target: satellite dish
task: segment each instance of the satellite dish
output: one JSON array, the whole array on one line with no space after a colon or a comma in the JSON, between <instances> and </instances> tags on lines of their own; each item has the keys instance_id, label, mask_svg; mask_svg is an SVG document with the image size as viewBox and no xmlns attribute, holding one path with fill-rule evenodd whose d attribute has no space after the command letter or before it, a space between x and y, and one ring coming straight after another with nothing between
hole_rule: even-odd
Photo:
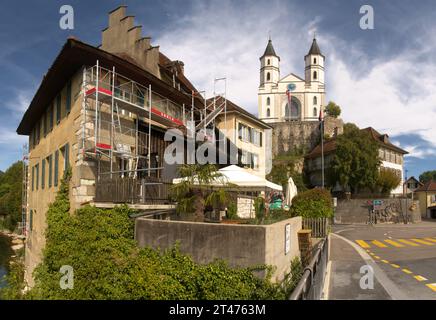
<instances>
[{"instance_id":1,"label":"satellite dish","mask_svg":"<svg viewBox=\"0 0 436 320\"><path fill-rule=\"evenodd\" d=\"M294 91L296 89L296 85L292 83L290 83L289 85L288 83L287 89L290 91Z\"/></svg>"}]
</instances>

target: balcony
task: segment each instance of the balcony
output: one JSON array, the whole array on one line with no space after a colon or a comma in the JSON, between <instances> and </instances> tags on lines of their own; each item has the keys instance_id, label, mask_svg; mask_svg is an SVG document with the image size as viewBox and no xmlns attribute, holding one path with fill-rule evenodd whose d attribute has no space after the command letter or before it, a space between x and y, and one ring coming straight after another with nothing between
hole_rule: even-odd
<instances>
[{"instance_id":1,"label":"balcony","mask_svg":"<svg viewBox=\"0 0 436 320\"><path fill-rule=\"evenodd\" d=\"M173 183L165 181L158 177L148 176L140 178L113 176L108 176L104 177L100 177L96 183L96 191L94 201L97 207L112 207L117 204L126 204L133 208L142 209L151 209L174 208L174 204L170 198L170 188Z\"/></svg>"}]
</instances>

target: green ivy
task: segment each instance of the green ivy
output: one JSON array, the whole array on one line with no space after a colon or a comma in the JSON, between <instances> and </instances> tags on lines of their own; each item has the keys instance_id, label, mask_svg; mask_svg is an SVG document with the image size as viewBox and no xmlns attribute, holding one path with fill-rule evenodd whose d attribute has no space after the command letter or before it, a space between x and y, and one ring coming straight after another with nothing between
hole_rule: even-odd
<instances>
[{"instance_id":1,"label":"green ivy","mask_svg":"<svg viewBox=\"0 0 436 320\"><path fill-rule=\"evenodd\" d=\"M69 172L61 183L55 202L49 206L47 214L46 244L43 254L43 261L34 271L35 286L22 297L28 299L170 299L174 300L191 299L286 299L290 291L295 284L295 275L287 276L282 283L271 283L272 268L267 266L256 266L249 268L232 268L226 262L219 260L204 265L195 263L192 258L180 252L178 245L170 249L161 251L150 248L139 248L133 238L134 230L134 222L128 216L133 213L126 205L109 210L104 210L89 206L82 208L71 214L68 194ZM13 285L5 291L4 298L20 298L23 285L22 269L17 268L10 276ZM72 266L74 270L74 288L62 290L58 284L62 275L59 271L62 265ZM264 272L267 276L262 278L255 275L256 272ZM290 277L294 280L289 282Z\"/></svg>"}]
</instances>

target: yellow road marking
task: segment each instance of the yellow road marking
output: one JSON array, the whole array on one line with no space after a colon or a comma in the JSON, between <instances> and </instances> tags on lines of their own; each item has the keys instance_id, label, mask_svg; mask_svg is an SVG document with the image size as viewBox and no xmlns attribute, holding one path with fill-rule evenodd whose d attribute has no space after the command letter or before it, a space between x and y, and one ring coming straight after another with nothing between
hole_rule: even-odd
<instances>
[{"instance_id":1,"label":"yellow road marking","mask_svg":"<svg viewBox=\"0 0 436 320\"><path fill-rule=\"evenodd\" d=\"M418 244L405 239L398 239L398 241L411 246L421 246Z\"/></svg>"},{"instance_id":2,"label":"yellow road marking","mask_svg":"<svg viewBox=\"0 0 436 320\"><path fill-rule=\"evenodd\" d=\"M365 242L366 241L360 240L356 240L357 243L363 248L370 248L370 245Z\"/></svg>"},{"instance_id":3,"label":"yellow road marking","mask_svg":"<svg viewBox=\"0 0 436 320\"><path fill-rule=\"evenodd\" d=\"M431 242L435 242L436 244L436 240L431 238L424 238L424 240L427 240Z\"/></svg>"},{"instance_id":4,"label":"yellow road marking","mask_svg":"<svg viewBox=\"0 0 436 320\"><path fill-rule=\"evenodd\" d=\"M403 247L405 246L397 242L392 240L387 239L383 241L385 241L385 242L394 246L395 247Z\"/></svg>"},{"instance_id":5,"label":"yellow road marking","mask_svg":"<svg viewBox=\"0 0 436 320\"><path fill-rule=\"evenodd\" d=\"M402 269L402 271L408 274L412 274L412 272L410 270L406 269Z\"/></svg>"},{"instance_id":6,"label":"yellow road marking","mask_svg":"<svg viewBox=\"0 0 436 320\"><path fill-rule=\"evenodd\" d=\"M433 284L427 284L425 285L431 289L436 292L436 283L431 283Z\"/></svg>"},{"instance_id":7,"label":"yellow road marking","mask_svg":"<svg viewBox=\"0 0 436 320\"><path fill-rule=\"evenodd\" d=\"M416 238L412 239L410 240L412 240L419 243L427 245L434 245L433 243L419 239L414 239Z\"/></svg>"},{"instance_id":8,"label":"yellow road marking","mask_svg":"<svg viewBox=\"0 0 436 320\"><path fill-rule=\"evenodd\" d=\"M425 281L429 280L424 277L419 275L413 277L415 278L415 279L421 282L421 281Z\"/></svg>"},{"instance_id":9,"label":"yellow road marking","mask_svg":"<svg viewBox=\"0 0 436 320\"><path fill-rule=\"evenodd\" d=\"M383 243L377 240L373 240L372 243L378 247L382 248L386 248L388 246Z\"/></svg>"},{"instance_id":10,"label":"yellow road marking","mask_svg":"<svg viewBox=\"0 0 436 320\"><path fill-rule=\"evenodd\" d=\"M392 267L396 268L400 268L400 266L396 264L391 264Z\"/></svg>"},{"instance_id":11,"label":"yellow road marking","mask_svg":"<svg viewBox=\"0 0 436 320\"><path fill-rule=\"evenodd\" d=\"M387 264L390 263L386 260L380 260L383 262Z\"/></svg>"}]
</instances>

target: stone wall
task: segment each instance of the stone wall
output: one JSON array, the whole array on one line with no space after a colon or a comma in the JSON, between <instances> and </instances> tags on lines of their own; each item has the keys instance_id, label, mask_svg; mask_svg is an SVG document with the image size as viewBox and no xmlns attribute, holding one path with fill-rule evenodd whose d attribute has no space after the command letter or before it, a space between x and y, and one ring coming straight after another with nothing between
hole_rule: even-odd
<instances>
[{"instance_id":1,"label":"stone wall","mask_svg":"<svg viewBox=\"0 0 436 320\"><path fill-rule=\"evenodd\" d=\"M300 255L299 250L297 233L302 227L301 217L296 217L268 225L247 225L174 221L139 218L135 220L135 238L141 247L149 246L155 248L166 249L172 247L179 241L181 252L189 255L198 263L208 263L216 259L226 260L232 266L247 267L264 264L271 265L276 267L273 277L274 282L280 280L290 270L291 260ZM289 224L289 241L286 243L286 228Z\"/></svg>"},{"instance_id":2,"label":"stone wall","mask_svg":"<svg viewBox=\"0 0 436 320\"><path fill-rule=\"evenodd\" d=\"M350 200L338 200L337 208L335 210L334 222L340 224L364 224L368 223L370 206L369 204L375 199L352 199ZM411 199L405 199L389 198L387 199L379 199L383 201L383 203L381 207L378 221L381 223L386 222L394 222L396 215L402 222L402 217L407 214L410 218L411 222L421 222L421 213L419 207L419 201L414 200L414 211L410 210L412 205ZM388 217L394 217L385 221L384 216Z\"/></svg>"},{"instance_id":3,"label":"stone wall","mask_svg":"<svg viewBox=\"0 0 436 320\"><path fill-rule=\"evenodd\" d=\"M272 146L272 150L273 158L279 154L298 149L303 148L310 152L320 141L320 136L319 121L287 121L289 122L269 123L273 127ZM343 133L343 123L342 119L337 119L329 117L325 117L325 134L330 136Z\"/></svg>"}]
</instances>

